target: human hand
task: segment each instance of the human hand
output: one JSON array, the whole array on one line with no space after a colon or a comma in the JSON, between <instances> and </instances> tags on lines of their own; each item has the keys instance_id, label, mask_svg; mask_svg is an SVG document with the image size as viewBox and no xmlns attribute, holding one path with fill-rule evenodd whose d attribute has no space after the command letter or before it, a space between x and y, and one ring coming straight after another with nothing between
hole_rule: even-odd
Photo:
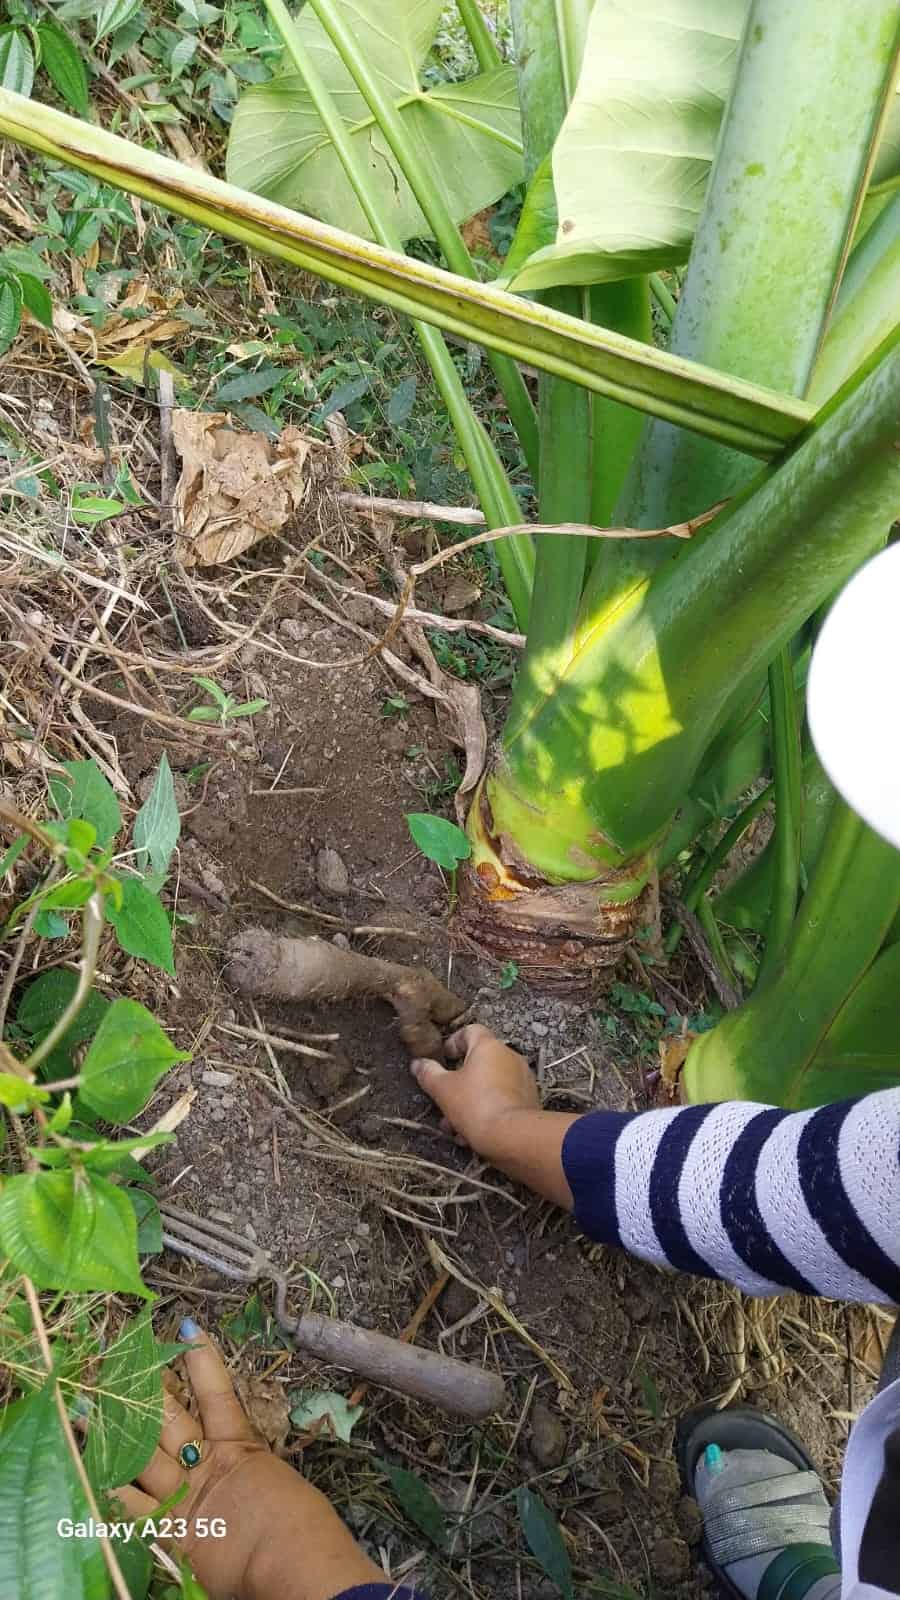
<instances>
[{"instance_id":1,"label":"human hand","mask_svg":"<svg viewBox=\"0 0 900 1600\"><path fill-rule=\"evenodd\" d=\"M443 1112L443 1125L487 1159L494 1159L501 1143L505 1146L510 1116L539 1109L540 1103L536 1081L525 1059L500 1041L488 1028L476 1023L463 1028L448 1038L444 1047L448 1059L462 1059L462 1066L450 1071L434 1060L418 1059L411 1062L411 1072L420 1086Z\"/></svg>"},{"instance_id":2,"label":"human hand","mask_svg":"<svg viewBox=\"0 0 900 1600\"><path fill-rule=\"evenodd\" d=\"M115 1491L129 1518L149 1517L186 1482L188 1492L166 1515L180 1554L187 1557L197 1578L214 1600L324 1600L355 1585L383 1580L384 1575L363 1553L326 1498L287 1463L274 1455L256 1434L235 1395L230 1376L214 1343L188 1318L178 1333L192 1347L183 1358L200 1416L194 1417L166 1390L160 1443L138 1479L140 1488L130 1485ZM178 1452L192 1441L200 1441L200 1462L188 1470Z\"/></svg>"}]
</instances>

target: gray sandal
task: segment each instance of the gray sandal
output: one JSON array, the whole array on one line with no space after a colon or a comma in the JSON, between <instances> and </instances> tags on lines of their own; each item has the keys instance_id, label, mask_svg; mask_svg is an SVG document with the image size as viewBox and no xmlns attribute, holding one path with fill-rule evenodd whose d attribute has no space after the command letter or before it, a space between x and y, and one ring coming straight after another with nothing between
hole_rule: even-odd
<instances>
[{"instance_id":1,"label":"gray sandal","mask_svg":"<svg viewBox=\"0 0 900 1600\"><path fill-rule=\"evenodd\" d=\"M755 1600L799 1600L822 1578L840 1573L829 1541L829 1509L818 1473L800 1440L777 1419L746 1405L719 1410L706 1406L688 1413L679 1424L675 1448L685 1492L694 1497L698 1468L709 1445L718 1445L723 1452L760 1449L795 1466L796 1472L744 1484L712 1493L704 1508L703 1556L724 1596L745 1600L744 1592L731 1580L726 1568L743 1559L772 1553L772 1560L762 1573ZM819 1496L819 1503L809 1501L811 1495Z\"/></svg>"}]
</instances>

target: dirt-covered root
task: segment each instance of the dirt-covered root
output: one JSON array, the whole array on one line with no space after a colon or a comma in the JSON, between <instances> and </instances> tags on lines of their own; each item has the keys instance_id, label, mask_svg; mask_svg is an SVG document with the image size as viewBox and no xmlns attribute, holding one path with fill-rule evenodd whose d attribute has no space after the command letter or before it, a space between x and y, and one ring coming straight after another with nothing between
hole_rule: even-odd
<instances>
[{"instance_id":1,"label":"dirt-covered root","mask_svg":"<svg viewBox=\"0 0 900 1600\"><path fill-rule=\"evenodd\" d=\"M281 937L259 927L245 930L230 943L226 979L232 986L246 994L307 1003L375 998L390 1002L398 1016L401 1038L412 1055L442 1059L443 1035L464 1009L464 1002L425 970L343 950L315 937L297 938Z\"/></svg>"}]
</instances>

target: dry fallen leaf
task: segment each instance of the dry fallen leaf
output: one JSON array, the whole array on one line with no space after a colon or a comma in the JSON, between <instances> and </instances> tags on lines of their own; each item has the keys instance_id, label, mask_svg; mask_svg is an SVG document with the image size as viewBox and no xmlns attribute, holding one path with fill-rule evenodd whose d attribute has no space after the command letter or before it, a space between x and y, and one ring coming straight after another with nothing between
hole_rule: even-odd
<instances>
[{"instance_id":1,"label":"dry fallen leaf","mask_svg":"<svg viewBox=\"0 0 900 1600\"><path fill-rule=\"evenodd\" d=\"M284 1446L290 1427L290 1410L284 1389L275 1380L252 1376L248 1378L235 1374L235 1386L241 1403L255 1429L276 1452Z\"/></svg>"},{"instance_id":2,"label":"dry fallen leaf","mask_svg":"<svg viewBox=\"0 0 900 1600\"><path fill-rule=\"evenodd\" d=\"M490 220L495 208L488 206L467 220L461 227L461 233L468 250L473 253L480 251L496 259L497 254L490 231Z\"/></svg>"},{"instance_id":3,"label":"dry fallen leaf","mask_svg":"<svg viewBox=\"0 0 900 1600\"><path fill-rule=\"evenodd\" d=\"M148 280L140 279L131 284L127 293L104 323L102 329L94 329L87 317L78 316L62 306L54 307L53 326L77 352L89 352L94 359L105 351L112 355L121 354L122 348L161 343L186 331L190 325L177 315L178 299L167 298L153 289ZM137 311L145 311L146 315L138 319L132 314Z\"/></svg>"},{"instance_id":4,"label":"dry fallen leaf","mask_svg":"<svg viewBox=\"0 0 900 1600\"><path fill-rule=\"evenodd\" d=\"M445 613L454 614L462 611L475 604L481 597L481 588L459 574L454 574L447 581L442 592L442 605Z\"/></svg>"},{"instance_id":5,"label":"dry fallen leaf","mask_svg":"<svg viewBox=\"0 0 900 1600\"><path fill-rule=\"evenodd\" d=\"M228 427L225 413L203 413L176 409L172 412L174 445L183 463L174 498L177 556L185 566L222 564L280 530L310 493L309 456L315 446L294 427L285 428L277 441L271 442L260 433L239 434Z\"/></svg>"}]
</instances>

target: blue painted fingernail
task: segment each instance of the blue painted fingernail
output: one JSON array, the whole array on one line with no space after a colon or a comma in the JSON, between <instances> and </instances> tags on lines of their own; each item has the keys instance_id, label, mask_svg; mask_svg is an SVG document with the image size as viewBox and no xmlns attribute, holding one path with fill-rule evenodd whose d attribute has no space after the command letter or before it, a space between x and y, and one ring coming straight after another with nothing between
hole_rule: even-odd
<instances>
[{"instance_id":1,"label":"blue painted fingernail","mask_svg":"<svg viewBox=\"0 0 900 1600\"><path fill-rule=\"evenodd\" d=\"M178 1336L181 1341L192 1341L198 1337L201 1331L199 1325L190 1317L185 1317L180 1325L178 1332Z\"/></svg>"}]
</instances>

